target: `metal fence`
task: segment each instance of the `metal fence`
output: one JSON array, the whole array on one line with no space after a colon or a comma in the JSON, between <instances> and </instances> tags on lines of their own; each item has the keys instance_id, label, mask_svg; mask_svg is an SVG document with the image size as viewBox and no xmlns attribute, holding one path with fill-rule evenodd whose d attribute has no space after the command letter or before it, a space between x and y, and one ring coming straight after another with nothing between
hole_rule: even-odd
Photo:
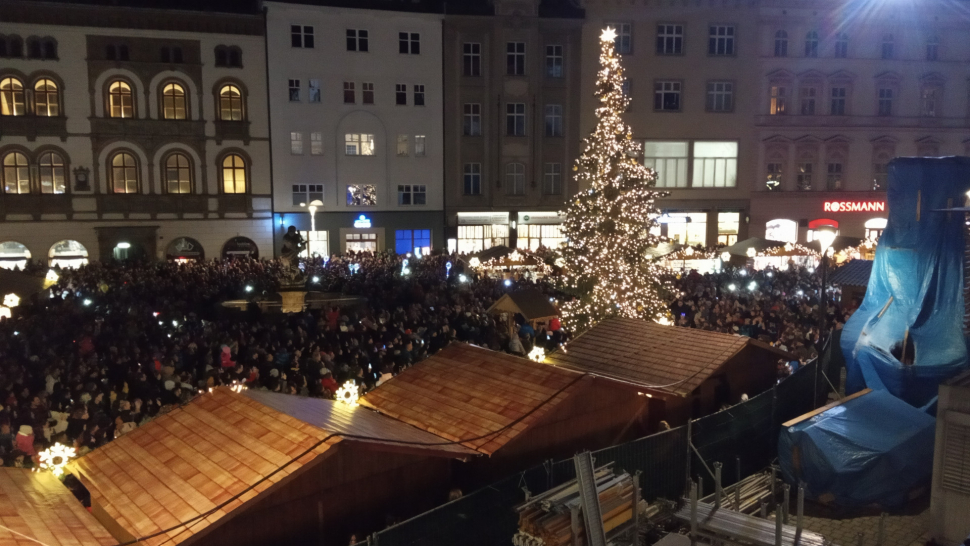
<instances>
[{"instance_id":1,"label":"metal fence","mask_svg":"<svg viewBox=\"0 0 970 546\"><path fill-rule=\"evenodd\" d=\"M776 456L778 435L783 422L812 410L823 400L828 390L823 373L816 373L816 362L803 367L772 389L723 411L692 421L687 425L593 452L596 467L612 462L617 470L641 473L640 484L643 498L648 501L660 498L676 499L684 494L688 477L693 479L702 478L704 489L713 493L713 466L716 461L723 465L722 482L725 486L765 468ZM572 458L533 467L373 535L367 542L384 546L450 546L454 545L485 546L509 543L517 528L517 516L512 508L523 501L527 490L532 494L541 493L576 477Z\"/></svg>"}]
</instances>

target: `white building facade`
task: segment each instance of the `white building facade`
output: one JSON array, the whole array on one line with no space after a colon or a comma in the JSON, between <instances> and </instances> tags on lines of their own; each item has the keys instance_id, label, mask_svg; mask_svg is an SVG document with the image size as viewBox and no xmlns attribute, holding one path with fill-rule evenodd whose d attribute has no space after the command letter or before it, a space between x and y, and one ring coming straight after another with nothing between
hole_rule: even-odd
<instances>
[{"instance_id":1,"label":"white building facade","mask_svg":"<svg viewBox=\"0 0 970 546\"><path fill-rule=\"evenodd\" d=\"M28 259L45 261L52 265L77 265L85 260L214 258L225 255L272 255L271 193L263 25L260 16L98 7L37 2L5 2L0 8L0 149L3 191L0 195L0 266L15 267Z\"/></svg>"},{"instance_id":2,"label":"white building facade","mask_svg":"<svg viewBox=\"0 0 970 546\"><path fill-rule=\"evenodd\" d=\"M295 226L309 242L309 254L325 255L350 251L395 250L402 253L443 247L443 178L441 14L433 14L264 2L267 20L268 80L273 143L274 227L278 249L288 227Z\"/></svg>"}]
</instances>

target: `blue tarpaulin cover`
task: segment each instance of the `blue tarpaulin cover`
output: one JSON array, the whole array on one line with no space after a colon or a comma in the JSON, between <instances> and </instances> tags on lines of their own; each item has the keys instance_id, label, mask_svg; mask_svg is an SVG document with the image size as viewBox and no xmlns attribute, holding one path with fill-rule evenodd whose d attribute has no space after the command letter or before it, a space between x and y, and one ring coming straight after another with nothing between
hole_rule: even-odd
<instances>
[{"instance_id":1,"label":"blue tarpaulin cover","mask_svg":"<svg viewBox=\"0 0 970 546\"><path fill-rule=\"evenodd\" d=\"M886 390L915 406L924 406L936 396L939 384L967 366L967 348L962 329L964 310L963 283L964 235L964 214L960 212L941 212L937 210L963 206L970 186L970 158L949 157L945 158L896 158L888 166L887 204L889 212L887 226L879 240L871 276L863 303L847 322L842 333L841 344L847 367L846 392L853 393L867 387L876 390ZM915 357L909 366L898 360L906 330L915 350Z\"/></svg>"},{"instance_id":2,"label":"blue tarpaulin cover","mask_svg":"<svg viewBox=\"0 0 970 546\"><path fill-rule=\"evenodd\" d=\"M929 483L931 478L935 428L935 419L927 413L904 402L885 391L872 391L803 421L782 429L779 440L779 459L782 472L788 483L806 482L806 497L842 507L858 507L876 505L886 508L897 508L903 505L912 491Z\"/></svg>"}]
</instances>

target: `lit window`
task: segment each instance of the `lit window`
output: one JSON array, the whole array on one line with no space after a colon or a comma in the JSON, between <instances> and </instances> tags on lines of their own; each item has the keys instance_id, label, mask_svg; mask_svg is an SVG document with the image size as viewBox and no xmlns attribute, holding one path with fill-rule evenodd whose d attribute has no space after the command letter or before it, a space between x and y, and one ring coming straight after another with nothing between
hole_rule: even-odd
<instances>
[{"instance_id":1,"label":"lit window","mask_svg":"<svg viewBox=\"0 0 970 546\"><path fill-rule=\"evenodd\" d=\"M348 185L346 194L347 206L373 206L377 205L376 186L372 185Z\"/></svg>"},{"instance_id":2,"label":"lit window","mask_svg":"<svg viewBox=\"0 0 970 546\"><path fill-rule=\"evenodd\" d=\"M59 116L59 97L58 88L55 82L49 79L41 79L34 84L34 92L35 114L39 116L54 117Z\"/></svg>"},{"instance_id":3,"label":"lit window","mask_svg":"<svg viewBox=\"0 0 970 546\"><path fill-rule=\"evenodd\" d=\"M171 83L164 86L163 91L163 118L170 120L182 120L186 119L186 97L182 85Z\"/></svg>"},{"instance_id":4,"label":"lit window","mask_svg":"<svg viewBox=\"0 0 970 546\"><path fill-rule=\"evenodd\" d=\"M125 152L121 152L114 155L111 160L112 186L114 193L129 194L138 193L138 176L136 160L132 154Z\"/></svg>"},{"instance_id":5,"label":"lit window","mask_svg":"<svg viewBox=\"0 0 970 546\"><path fill-rule=\"evenodd\" d=\"M398 185L398 205L404 206L409 205L426 205L426 185Z\"/></svg>"},{"instance_id":6,"label":"lit window","mask_svg":"<svg viewBox=\"0 0 970 546\"><path fill-rule=\"evenodd\" d=\"M239 121L243 120L243 108L242 95L238 87L234 85L224 85L220 91L220 120L225 121Z\"/></svg>"},{"instance_id":7,"label":"lit window","mask_svg":"<svg viewBox=\"0 0 970 546\"><path fill-rule=\"evenodd\" d=\"M374 155L375 151L374 135L370 134L351 134L349 133L345 135L345 155L361 155L370 156Z\"/></svg>"},{"instance_id":8,"label":"lit window","mask_svg":"<svg viewBox=\"0 0 970 546\"><path fill-rule=\"evenodd\" d=\"M740 213L736 212L718 212L718 236L717 243L720 245L734 245L737 241L740 224Z\"/></svg>"},{"instance_id":9,"label":"lit window","mask_svg":"<svg viewBox=\"0 0 970 546\"><path fill-rule=\"evenodd\" d=\"M399 32L399 53L404 54L420 54L420 34L418 33Z\"/></svg>"},{"instance_id":10,"label":"lit window","mask_svg":"<svg viewBox=\"0 0 970 546\"><path fill-rule=\"evenodd\" d=\"M559 45L546 45L546 74L548 77L559 78L563 77L563 46Z\"/></svg>"},{"instance_id":11,"label":"lit window","mask_svg":"<svg viewBox=\"0 0 970 546\"><path fill-rule=\"evenodd\" d=\"M711 25L709 28L709 35L708 54L714 56L731 56L735 54L735 27L728 25Z\"/></svg>"},{"instance_id":12,"label":"lit window","mask_svg":"<svg viewBox=\"0 0 970 546\"><path fill-rule=\"evenodd\" d=\"M113 118L133 118L133 98L131 88L126 82L116 81L109 84L109 116Z\"/></svg>"},{"instance_id":13,"label":"lit window","mask_svg":"<svg viewBox=\"0 0 970 546\"><path fill-rule=\"evenodd\" d=\"M798 238L798 225L795 221L787 219L775 219L766 223L765 237L767 240L796 243Z\"/></svg>"},{"instance_id":14,"label":"lit window","mask_svg":"<svg viewBox=\"0 0 970 546\"><path fill-rule=\"evenodd\" d=\"M546 195L560 195L562 192L562 163L546 163L544 171L543 188L543 193Z\"/></svg>"},{"instance_id":15,"label":"lit window","mask_svg":"<svg viewBox=\"0 0 970 546\"><path fill-rule=\"evenodd\" d=\"M692 187L736 187L738 142L694 142L693 176Z\"/></svg>"},{"instance_id":16,"label":"lit window","mask_svg":"<svg viewBox=\"0 0 970 546\"><path fill-rule=\"evenodd\" d=\"M643 166L652 169L656 172L656 188L685 188L688 184L688 150L689 144L685 142L676 142L648 141L643 143Z\"/></svg>"},{"instance_id":17,"label":"lit window","mask_svg":"<svg viewBox=\"0 0 970 546\"><path fill-rule=\"evenodd\" d=\"M783 180L783 164L776 161L772 161L766 164L766 188L771 191L781 188Z\"/></svg>"},{"instance_id":18,"label":"lit window","mask_svg":"<svg viewBox=\"0 0 970 546\"><path fill-rule=\"evenodd\" d=\"M366 52L368 51L368 31L359 29L346 29L346 45L347 51Z\"/></svg>"},{"instance_id":19,"label":"lit window","mask_svg":"<svg viewBox=\"0 0 970 546\"><path fill-rule=\"evenodd\" d=\"M684 26L679 24L660 24L657 28L657 46L656 51L658 55L679 55L683 53Z\"/></svg>"},{"instance_id":20,"label":"lit window","mask_svg":"<svg viewBox=\"0 0 970 546\"><path fill-rule=\"evenodd\" d=\"M526 44L523 42L507 42L507 75L521 76L525 74L525 48Z\"/></svg>"},{"instance_id":21,"label":"lit window","mask_svg":"<svg viewBox=\"0 0 970 546\"><path fill-rule=\"evenodd\" d=\"M797 178L796 180L798 189L804 191L809 191L812 189L813 169L813 163L799 163L798 168Z\"/></svg>"},{"instance_id":22,"label":"lit window","mask_svg":"<svg viewBox=\"0 0 970 546\"><path fill-rule=\"evenodd\" d=\"M290 132L291 140L291 155L303 155L303 136L301 132Z\"/></svg>"},{"instance_id":23,"label":"lit window","mask_svg":"<svg viewBox=\"0 0 970 546\"><path fill-rule=\"evenodd\" d=\"M231 194L237 194L246 193L247 189L247 180L246 165L244 159L240 156L236 154L230 154L225 157L222 162L223 186L224 193Z\"/></svg>"},{"instance_id":24,"label":"lit window","mask_svg":"<svg viewBox=\"0 0 970 546\"><path fill-rule=\"evenodd\" d=\"M415 151L414 153L415 157L422 157L426 156L426 135L415 135L414 139L415 141Z\"/></svg>"},{"instance_id":25,"label":"lit window","mask_svg":"<svg viewBox=\"0 0 970 546\"><path fill-rule=\"evenodd\" d=\"M168 193L175 194L186 194L191 193L191 172L190 163L188 157L181 153L173 153L166 160L165 170L166 188Z\"/></svg>"},{"instance_id":26,"label":"lit window","mask_svg":"<svg viewBox=\"0 0 970 546\"><path fill-rule=\"evenodd\" d=\"M59 154L52 152L47 152L40 155L39 166L39 171L41 187L41 193L48 194L62 194L66 192L65 177L65 166L63 158Z\"/></svg>"},{"instance_id":27,"label":"lit window","mask_svg":"<svg viewBox=\"0 0 970 546\"><path fill-rule=\"evenodd\" d=\"M323 149L322 132L311 132L310 135L311 151L311 155L323 155Z\"/></svg>"},{"instance_id":28,"label":"lit window","mask_svg":"<svg viewBox=\"0 0 970 546\"><path fill-rule=\"evenodd\" d=\"M26 156L19 152L12 152L5 155L3 159L3 172L4 192L11 194L25 194L30 193L30 176L28 162Z\"/></svg>"},{"instance_id":29,"label":"lit window","mask_svg":"<svg viewBox=\"0 0 970 546\"><path fill-rule=\"evenodd\" d=\"M397 157L404 157L408 156L409 151L408 140L408 135L404 134L400 134L397 138Z\"/></svg>"},{"instance_id":30,"label":"lit window","mask_svg":"<svg viewBox=\"0 0 970 546\"><path fill-rule=\"evenodd\" d=\"M406 254L412 252L417 248L421 248L422 252L427 253L431 250L431 230L396 230L395 237L396 238L395 251L399 254Z\"/></svg>"},{"instance_id":31,"label":"lit window","mask_svg":"<svg viewBox=\"0 0 970 546\"><path fill-rule=\"evenodd\" d=\"M466 195L479 195L482 193L481 180L481 163L465 163L463 170L463 193Z\"/></svg>"},{"instance_id":32,"label":"lit window","mask_svg":"<svg viewBox=\"0 0 970 546\"><path fill-rule=\"evenodd\" d=\"M505 178L506 188L509 195L524 195L525 191L525 167L523 163L514 162L507 164Z\"/></svg>"},{"instance_id":33,"label":"lit window","mask_svg":"<svg viewBox=\"0 0 970 546\"><path fill-rule=\"evenodd\" d=\"M787 103L786 88L783 86L772 86L770 89L770 107L769 111L770 115L782 115L786 113L787 107Z\"/></svg>"}]
</instances>

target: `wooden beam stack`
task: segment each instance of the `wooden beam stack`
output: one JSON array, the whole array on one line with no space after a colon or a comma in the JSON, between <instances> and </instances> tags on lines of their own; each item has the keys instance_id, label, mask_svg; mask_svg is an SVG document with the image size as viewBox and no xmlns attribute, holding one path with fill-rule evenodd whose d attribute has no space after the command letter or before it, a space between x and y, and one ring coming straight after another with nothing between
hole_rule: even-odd
<instances>
[{"instance_id":1,"label":"wooden beam stack","mask_svg":"<svg viewBox=\"0 0 970 546\"><path fill-rule=\"evenodd\" d=\"M586 535L577 480L571 480L563 485L536 496L516 507L519 517L519 530L513 539L514 546L586 546ZM608 538L625 530L634 522L634 509L645 510L645 504L641 499L639 508L634 506L634 499L640 496L634 494L634 482L630 474L615 475L607 465L595 471L595 481L602 512L604 527Z\"/></svg>"}]
</instances>

